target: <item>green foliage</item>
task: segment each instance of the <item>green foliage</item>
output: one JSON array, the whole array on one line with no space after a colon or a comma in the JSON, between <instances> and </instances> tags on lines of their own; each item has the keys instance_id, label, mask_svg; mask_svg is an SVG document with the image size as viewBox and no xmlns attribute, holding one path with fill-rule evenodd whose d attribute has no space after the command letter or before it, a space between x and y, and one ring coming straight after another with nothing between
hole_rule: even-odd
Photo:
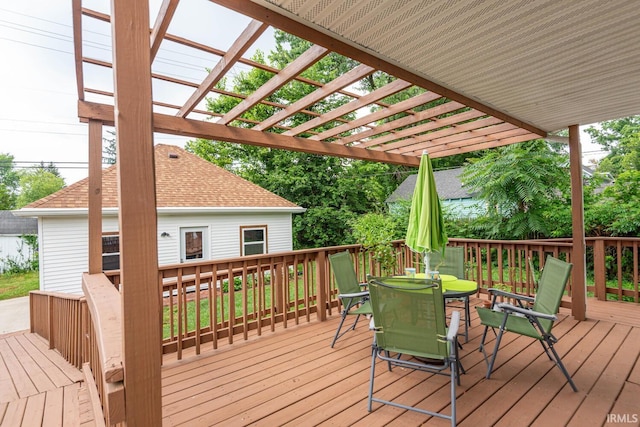
<instances>
[{"instance_id":1,"label":"green foliage","mask_svg":"<svg viewBox=\"0 0 640 427\"><path fill-rule=\"evenodd\" d=\"M65 185L64 179L52 172L46 168L36 168L36 169L21 173L19 182L21 191L17 199L16 206L20 208L51 194L63 188Z\"/></svg>"},{"instance_id":2,"label":"green foliage","mask_svg":"<svg viewBox=\"0 0 640 427\"><path fill-rule=\"evenodd\" d=\"M7 154L0 154L0 210L7 210L14 209L16 204L19 181L19 175L15 168L13 155Z\"/></svg>"},{"instance_id":3,"label":"green foliage","mask_svg":"<svg viewBox=\"0 0 640 427\"><path fill-rule=\"evenodd\" d=\"M599 226L600 235L636 237L640 234L640 171L633 170L620 173L612 185L606 188L597 202L590 207L588 218L585 212L585 223L592 228Z\"/></svg>"},{"instance_id":4,"label":"green foliage","mask_svg":"<svg viewBox=\"0 0 640 427\"><path fill-rule=\"evenodd\" d=\"M242 290L242 278L240 277L234 277L234 287L233 285L234 291L238 291ZM225 279L222 283L222 290L225 294L229 292L229 281Z\"/></svg>"},{"instance_id":5,"label":"green foliage","mask_svg":"<svg viewBox=\"0 0 640 427\"><path fill-rule=\"evenodd\" d=\"M22 241L20 246L18 247L16 256L10 256L0 259L0 264L4 265L2 273L5 275L12 275L26 273L32 271L38 271L39 266L38 235L22 235L20 237ZM25 245L29 248L28 253L25 254Z\"/></svg>"},{"instance_id":6,"label":"green foliage","mask_svg":"<svg viewBox=\"0 0 640 427\"><path fill-rule=\"evenodd\" d=\"M106 132L111 135L111 137L102 139L102 162L108 164L115 164L117 156L115 132L110 130Z\"/></svg>"},{"instance_id":7,"label":"green foliage","mask_svg":"<svg viewBox=\"0 0 640 427\"><path fill-rule=\"evenodd\" d=\"M563 202L562 195L567 194L570 183L567 168L567 155L556 152L551 145L541 139L523 143L510 145L486 151L481 159L472 159L469 165L465 168L461 178L464 185L477 192L480 199L484 200L487 208L486 215L479 217L474 225L478 233L488 238L504 238L517 239L536 238L549 236L554 226L545 220L544 212L549 207Z\"/></svg>"},{"instance_id":8,"label":"green foliage","mask_svg":"<svg viewBox=\"0 0 640 427\"><path fill-rule=\"evenodd\" d=\"M599 172L610 172L615 178L624 171L633 170L640 171L640 116L633 116L625 118L602 122L597 127L592 126L585 130L591 137L592 141L602 145L605 150L609 151L609 155L600 161L597 170Z\"/></svg>"},{"instance_id":9,"label":"green foliage","mask_svg":"<svg viewBox=\"0 0 640 427\"><path fill-rule=\"evenodd\" d=\"M394 238L395 224L394 220L390 216L379 213L369 213L356 218L351 224L353 228L353 234L357 242L361 244L364 248L372 253L373 259L381 265L383 269L389 273L393 271L395 260L395 255L392 243Z\"/></svg>"}]
</instances>

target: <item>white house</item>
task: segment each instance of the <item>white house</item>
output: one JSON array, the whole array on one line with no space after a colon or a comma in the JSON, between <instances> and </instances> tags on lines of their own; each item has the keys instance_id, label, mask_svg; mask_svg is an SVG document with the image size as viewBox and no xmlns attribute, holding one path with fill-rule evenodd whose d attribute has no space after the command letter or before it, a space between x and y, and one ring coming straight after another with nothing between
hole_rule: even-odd
<instances>
[{"instance_id":1,"label":"white house","mask_svg":"<svg viewBox=\"0 0 640 427\"><path fill-rule=\"evenodd\" d=\"M155 150L157 209L158 260L160 265L292 250L292 214L304 212L304 209L270 192L176 146L156 145ZM28 205L15 213L20 216L37 217L40 255L40 290L81 293L81 274L88 270L88 178ZM116 166L104 170L102 175L103 217L103 270L119 269L119 250Z\"/></svg>"}]
</instances>

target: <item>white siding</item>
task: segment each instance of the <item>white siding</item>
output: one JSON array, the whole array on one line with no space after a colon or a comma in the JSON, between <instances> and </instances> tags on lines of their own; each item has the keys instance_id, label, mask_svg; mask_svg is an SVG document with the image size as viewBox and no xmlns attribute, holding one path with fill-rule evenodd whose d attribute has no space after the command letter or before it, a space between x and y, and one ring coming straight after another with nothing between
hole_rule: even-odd
<instances>
[{"instance_id":1,"label":"white siding","mask_svg":"<svg viewBox=\"0 0 640 427\"><path fill-rule=\"evenodd\" d=\"M268 252L272 253L292 250L292 235L291 214L287 213L224 213L219 214L179 216L175 215L158 215L158 257L160 265L180 263L180 227L209 227L209 251L211 259L219 259L240 256L240 226L266 225L268 236ZM169 237L160 237L163 232L169 233Z\"/></svg>"},{"instance_id":2,"label":"white siding","mask_svg":"<svg viewBox=\"0 0 640 427\"><path fill-rule=\"evenodd\" d=\"M180 263L180 235L179 231L181 227L209 227L209 251L211 259L217 259L240 256L240 226L266 225L268 232L268 253L287 251L292 250L292 221L290 213L222 213L202 215L158 215L158 257L159 265ZM81 274L88 270L88 226L86 217L40 217L39 222L40 272L40 286L41 290L74 293L81 293ZM104 217L103 222L103 232L117 231L117 217ZM160 237L163 232L169 233L168 237Z\"/></svg>"}]
</instances>

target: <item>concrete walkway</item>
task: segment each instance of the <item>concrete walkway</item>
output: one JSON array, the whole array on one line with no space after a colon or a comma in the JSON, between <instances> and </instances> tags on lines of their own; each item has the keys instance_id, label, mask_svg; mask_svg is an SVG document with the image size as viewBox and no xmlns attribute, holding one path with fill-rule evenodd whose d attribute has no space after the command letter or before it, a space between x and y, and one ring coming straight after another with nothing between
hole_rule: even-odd
<instances>
[{"instance_id":1,"label":"concrete walkway","mask_svg":"<svg viewBox=\"0 0 640 427\"><path fill-rule=\"evenodd\" d=\"M28 330L30 327L29 304L29 296L16 298L0 301L0 335L17 331Z\"/></svg>"}]
</instances>

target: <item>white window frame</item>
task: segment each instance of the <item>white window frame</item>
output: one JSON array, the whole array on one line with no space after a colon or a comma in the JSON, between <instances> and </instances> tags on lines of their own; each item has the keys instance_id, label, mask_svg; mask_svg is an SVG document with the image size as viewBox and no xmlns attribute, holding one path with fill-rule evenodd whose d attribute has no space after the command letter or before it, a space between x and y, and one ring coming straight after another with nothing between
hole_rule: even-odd
<instances>
[{"instance_id":1,"label":"white window frame","mask_svg":"<svg viewBox=\"0 0 640 427\"><path fill-rule=\"evenodd\" d=\"M247 245L251 245L256 246L261 243L263 249L262 254L268 254L268 225L254 225L252 226L240 226L240 255L245 257L245 249ZM263 241L245 242L245 232L259 230L263 232Z\"/></svg>"},{"instance_id":2,"label":"white window frame","mask_svg":"<svg viewBox=\"0 0 640 427\"><path fill-rule=\"evenodd\" d=\"M209 226L199 226L197 227L181 227L179 232L180 236L180 252L179 254L181 263L186 262L192 262L204 260L209 259ZM196 258L186 259L186 233L190 233L193 232L202 232L202 258Z\"/></svg>"}]
</instances>

